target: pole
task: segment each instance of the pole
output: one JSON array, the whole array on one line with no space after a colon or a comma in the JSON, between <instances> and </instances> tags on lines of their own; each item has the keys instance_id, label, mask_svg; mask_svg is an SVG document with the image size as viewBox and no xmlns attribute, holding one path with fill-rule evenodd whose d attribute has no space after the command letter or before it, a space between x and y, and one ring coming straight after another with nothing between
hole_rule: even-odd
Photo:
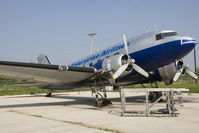
<instances>
[{"instance_id":1,"label":"pole","mask_svg":"<svg viewBox=\"0 0 199 133\"><path fill-rule=\"evenodd\" d=\"M93 36L91 36L90 45L90 53L92 56L92 42Z\"/></svg>"},{"instance_id":2,"label":"pole","mask_svg":"<svg viewBox=\"0 0 199 133\"><path fill-rule=\"evenodd\" d=\"M196 48L194 46L194 62L195 70L195 74L197 71L197 69L196 62L197 64L196 59ZM197 78L195 81L197 85Z\"/></svg>"},{"instance_id":3,"label":"pole","mask_svg":"<svg viewBox=\"0 0 199 133\"><path fill-rule=\"evenodd\" d=\"M91 37L90 42L90 53L92 56L92 52L93 46L92 47L93 36L97 34L95 33L91 33L87 35Z\"/></svg>"}]
</instances>

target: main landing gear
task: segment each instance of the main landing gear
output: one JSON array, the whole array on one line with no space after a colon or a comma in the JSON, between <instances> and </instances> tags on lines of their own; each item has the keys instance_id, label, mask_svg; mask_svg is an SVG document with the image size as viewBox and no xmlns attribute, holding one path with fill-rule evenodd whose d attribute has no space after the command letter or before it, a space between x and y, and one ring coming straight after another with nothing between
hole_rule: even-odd
<instances>
[{"instance_id":1,"label":"main landing gear","mask_svg":"<svg viewBox=\"0 0 199 133\"><path fill-rule=\"evenodd\" d=\"M96 87L96 89L92 89L92 95L95 99L95 105L98 107L106 106L112 104L110 100L107 99L107 96L105 87ZM101 94L102 93L104 94Z\"/></svg>"}]
</instances>

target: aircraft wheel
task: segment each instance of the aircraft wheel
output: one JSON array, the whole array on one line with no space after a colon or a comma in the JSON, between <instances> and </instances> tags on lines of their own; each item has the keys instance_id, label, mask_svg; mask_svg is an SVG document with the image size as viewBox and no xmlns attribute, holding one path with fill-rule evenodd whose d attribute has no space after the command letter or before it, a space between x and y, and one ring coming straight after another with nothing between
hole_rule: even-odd
<instances>
[{"instance_id":1,"label":"aircraft wheel","mask_svg":"<svg viewBox=\"0 0 199 133\"><path fill-rule=\"evenodd\" d=\"M112 105L111 101L107 99L102 99L100 100L95 100L95 106L98 107L104 107L105 106Z\"/></svg>"},{"instance_id":2,"label":"aircraft wheel","mask_svg":"<svg viewBox=\"0 0 199 133\"><path fill-rule=\"evenodd\" d=\"M95 100L95 105L96 107L100 107L102 104L103 103L102 100Z\"/></svg>"}]
</instances>

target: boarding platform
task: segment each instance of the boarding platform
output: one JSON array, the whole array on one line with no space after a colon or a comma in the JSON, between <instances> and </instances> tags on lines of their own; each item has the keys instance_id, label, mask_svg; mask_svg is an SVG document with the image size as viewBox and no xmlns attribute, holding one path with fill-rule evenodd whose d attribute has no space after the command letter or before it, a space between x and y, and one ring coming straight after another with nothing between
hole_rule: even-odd
<instances>
[{"instance_id":1,"label":"boarding platform","mask_svg":"<svg viewBox=\"0 0 199 133\"><path fill-rule=\"evenodd\" d=\"M183 88L145 88L143 89L139 88L133 89L121 88L120 90L121 108L121 116L139 116L144 117L159 116L164 117L162 116L172 117L176 117L178 113L177 111L177 107L182 107L183 105L183 96L184 96L183 92L189 92L189 89ZM145 96L145 106L144 110L131 110L127 109L126 105L126 101L125 92L144 92ZM162 94L158 99L154 101L149 101L148 99L150 91L151 92L162 92ZM165 108L161 108L157 109L159 107L156 107L155 107L157 103L160 102L165 104ZM154 107L156 108L154 109L153 109ZM162 100L163 99L165 100Z\"/></svg>"}]
</instances>

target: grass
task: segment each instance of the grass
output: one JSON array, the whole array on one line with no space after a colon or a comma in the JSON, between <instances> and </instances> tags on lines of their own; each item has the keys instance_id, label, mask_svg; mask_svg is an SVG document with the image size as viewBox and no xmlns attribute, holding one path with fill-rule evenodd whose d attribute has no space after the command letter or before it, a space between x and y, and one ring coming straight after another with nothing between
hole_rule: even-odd
<instances>
[{"instance_id":1,"label":"grass","mask_svg":"<svg viewBox=\"0 0 199 133\"><path fill-rule=\"evenodd\" d=\"M18 83L18 81L17 80L7 79L0 78L0 86L4 85L5 84Z\"/></svg>"},{"instance_id":2,"label":"grass","mask_svg":"<svg viewBox=\"0 0 199 133\"><path fill-rule=\"evenodd\" d=\"M15 87L1 86L0 89L0 96L9 95L14 95L29 94L37 94L42 93L46 93L50 90L42 89L41 89L37 87ZM77 91L75 92L83 91L87 91L91 89L87 88L84 88L82 89L66 90L54 90L53 92L57 93L64 92L70 92Z\"/></svg>"},{"instance_id":3,"label":"grass","mask_svg":"<svg viewBox=\"0 0 199 133\"><path fill-rule=\"evenodd\" d=\"M11 87L4 86L0 87L0 96L7 95L13 95L28 94L32 94L41 93L45 93L48 91L46 90L40 89L36 87Z\"/></svg>"},{"instance_id":4,"label":"grass","mask_svg":"<svg viewBox=\"0 0 199 133\"><path fill-rule=\"evenodd\" d=\"M17 84L16 83L22 83L26 81L19 81L8 79L4 79L0 78L0 96L7 95L14 95L29 94L33 94L46 93L50 90L42 89L41 89L37 87L17 87ZM55 90L52 92L67 92L78 91L76 92L81 91L87 91L91 89L89 88L82 88L84 89L80 88L82 89L65 90ZM14 87L12 86L8 86L13 84L16 84L16 86Z\"/></svg>"}]
</instances>

